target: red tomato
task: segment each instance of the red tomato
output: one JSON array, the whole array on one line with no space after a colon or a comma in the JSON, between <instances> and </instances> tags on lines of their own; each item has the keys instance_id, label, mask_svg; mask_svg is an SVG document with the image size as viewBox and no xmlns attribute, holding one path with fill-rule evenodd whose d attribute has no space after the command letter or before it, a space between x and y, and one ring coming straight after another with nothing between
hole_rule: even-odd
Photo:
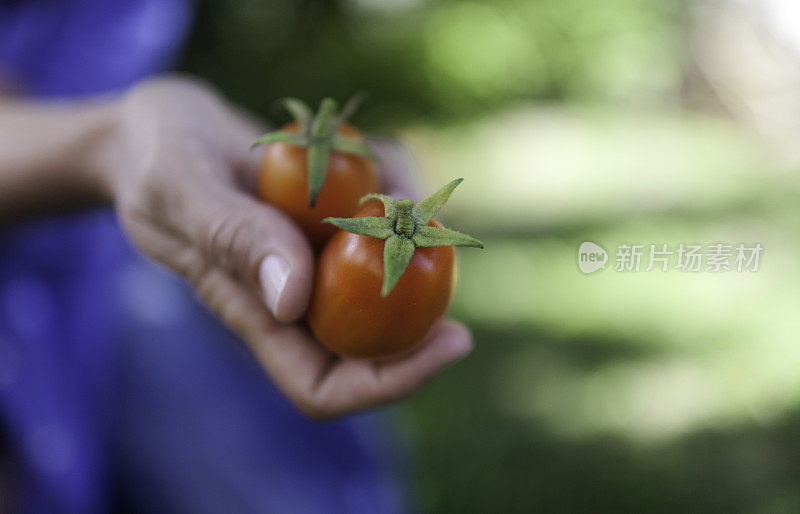
<instances>
[{"instance_id":1,"label":"red tomato","mask_svg":"<svg viewBox=\"0 0 800 514\"><path fill-rule=\"evenodd\" d=\"M417 248L405 272L387 297L382 297L384 241L376 238L340 231L330 241L320 256L308 318L313 335L329 350L340 355L354 357L372 357L396 354L415 346L445 313L451 300L455 282L456 256L453 246ZM384 206L379 202L373 200L353 217L384 216ZM435 219L427 226L442 227Z\"/></svg>"},{"instance_id":2,"label":"red tomato","mask_svg":"<svg viewBox=\"0 0 800 514\"><path fill-rule=\"evenodd\" d=\"M349 217L358 210L359 200L362 196L379 191L379 179L375 164L364 157L332 151L330 155L325 181L319 197L313 207L309 206L307 148L286 143L269 143L261 165L257 186L259 197L282 210L294 220L309 238L316 250L320 250L325 243L336 231L336 227L320 222L327 217ZM338 133L363 141L361 134L350 125L343 124L338 127ZM299 133L299 124L292 123L281 129L286 132Z\"/></svg>"}]
</instances>

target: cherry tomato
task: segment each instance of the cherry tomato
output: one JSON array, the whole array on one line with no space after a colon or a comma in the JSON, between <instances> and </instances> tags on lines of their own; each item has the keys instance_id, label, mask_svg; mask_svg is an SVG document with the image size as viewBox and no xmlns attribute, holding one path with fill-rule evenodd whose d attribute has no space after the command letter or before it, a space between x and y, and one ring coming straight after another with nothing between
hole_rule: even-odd
<instances>
[{"instance_id":1,"label":"cherry tomato","mask_svg":"<svg viewBox=\"0 0 800 514\"><path fill-rule=\"evenodd\" d=\"M258 195L264 200L281 209L293 219L307 235L315 249L319 250L335 232L335 227L321 223L324 218L350 216L357 210L361 196L379 191L378 175L373 161L375 157L361 134L346 122L361 102L363 95L354 95L339 112L336 100L324 98L316 114L301 100L294 98L285 98L283 104L296 121L281 129L265 134L254 145L268 144L260 169L257 185Z\"/></svg>"},{"instance_id":2,"label":"cherry tomato","mask_svg":"<svg viewBox=\"0 0 800 514\"><path fill-rule=\"evenodd\" d=\"M396 354L415 346L445 313L451 300L455 283L456 256L453 246L417 248L404 273L388 296L382 297L381 292L384 275L384 241L376 238L339 231L330 241L320 256L308 318L313 335L327 348L336 354L353 357L372 357ZM384 205L373 200L357 213L354 217L384 216ZM435 219L427 226L442 227Z\"/></svg>"}]
</instances>

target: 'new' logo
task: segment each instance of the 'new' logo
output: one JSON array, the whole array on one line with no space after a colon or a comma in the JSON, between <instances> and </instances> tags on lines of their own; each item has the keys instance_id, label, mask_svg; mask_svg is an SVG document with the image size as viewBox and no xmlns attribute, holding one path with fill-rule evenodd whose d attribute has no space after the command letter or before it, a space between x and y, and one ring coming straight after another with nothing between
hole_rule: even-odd
<instances>
[{"instance_id":1,"label":"'new' logo","mask_svg":"<svg viewBox=\"0 0 800 514\"><path fill-rule=\"evenodd\" d=\"M608 260L608 254L603 248L596 244L591 242L583 242L580 246L578 252L578 266L581 272L585 274L590 274L604 268Z\"/></svg>"}]
</instances>

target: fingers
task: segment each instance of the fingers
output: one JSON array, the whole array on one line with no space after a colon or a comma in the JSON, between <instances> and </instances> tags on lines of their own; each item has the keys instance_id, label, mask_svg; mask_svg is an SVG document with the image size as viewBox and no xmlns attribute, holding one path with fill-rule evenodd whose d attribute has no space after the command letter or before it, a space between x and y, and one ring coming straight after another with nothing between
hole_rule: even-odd
<instances>
[{"instance_id":1,"label":"fingers","mask_svg":"<svg viewBox=\"0 0 800 514\"><path fill-rule=\"evenodd\" d=\"M424 342L412 353L390 361L377 362L364 360L343 359L336 362L319 380L305 412L315 419L327 419L391 403L406 398L422 387L446 366L466 356L472 350L472 339L468 330L460 322L444 321L434 327Z\"/></svg>"},{"instance_id":2,"label":"fingers","mask_svg":"<svg viewBox=\"0 0 800 514\"><path fill-rule=\"evenodd\" d=\"M306 238L293 222L275 208L251 198L247 194L222 187L214 191L200 188L187 191L181 209L182 223L172 223L182 226L182 232L189 241L201 251L206 260L245 284L250 284L259 291L263 301L277 321L291 322L300 318L305 312L313 284L314 266L313 253Z\"/></svg>"},{"instance_id":3,"label":"fingers","mask_svg":"<svg viewBox=\"0 0 800 514\"><path fill-rule=\"evenodd\" d=\"M206 261L259 292L267 306L277 320L284 322L296 321L304 313L310 294L313 276L313 255L306 238L286 216L256 199L242 187L234 172L239 171L254 177L258 155L248 150L260 133L257 123L233 109L216 94L203 85L181 79L171 79L152 83L129 100L130 124L135 129L130 138L146 142L132 147L132 151L148 154L134 159L146 163L136 167L118 187L118 204L123 217L139 212L154 226L163 228L199 249Z\"/></svg>"},{"instance_id":4,"label":"fingers","mask_svg":"<svg viewBox=\"0 0 800 514\"><path fill-rule=\"evenodd\" d=\"M233 279L226 273L205 261L204 257L192 247L188 247L182 254L180 266L184 267L200 298L229 328L239 335L262 367L288 398L303 411L313 416L316 410L312 405L313 393L319 378L336 358L321 347L301 328L295 325L285 325L277 323L264 308L259 297L239 282Z\"/></svg>"},{"instance_id":5,"label":"fingers","mask_svg":"<svg viewBox=\"0 0 800 514\"><path fill-rule=\"evenodd\" d=\"M471 336L463 325L453 322L444 322L435 327L422 345L410 355L381 363L365 360L341 359L329 353L311 338L307 331L295 325L281 325L272 320L252 293L222 272L210 267L195 276L195 284L198 292L209 307L230 327L239 334L259 362L275 383L298 409L312 419L325 420L376 407L400 400L414 393L446 366L465 356L472 348Z\"/></svg>"},{"instance_id":6,"label":"fingers","mask_svg":"<svg viewBox=\"0 0 800 514\"><path fill-rule=\"evenodd\" d=\"M330 419L376 407L400 400L414 393L446 366L465 356L472 348L471 336L463 325L453 322L444 322L435 327L419 348L410 355L380 363L367 360L341 359L329 353L311 338L307 331L295 325L280 325L270 318L254 295L220 271L210 268L199 276L196 284L198 292L204 300L225 323L238 333L274 382L302 413L313 419L320 420Z\"/></svg>"},{"instance_id":7,"label":"fingers","mask_svg":"<svg viewBox=\"0 0 800 514\"><path fill-rule=\"evenodd\" d=\"M443 368L465 357L471 352L473 345L471 333L463 324L449 320L441 322L433 328L425 343L410 355L405 356L398 360L382 363L377 367L377 377L379 389L378 400L392 401L407 396L423 386Z\"/></svg>"},{"instance_id":8,"label":"fingers","mask_svg":"<svg viewBox=\"0 0 800 514\"><path fill-rule=\"evenodd\" d=\"M303 411L313 416L317 410L312 401L319 377L324 375L336 358L315 342L306 331L295 325L285 325L278 323L265 308L260 295L216 266L196 246L153 224L146 219L130 216L123 220L127 231L148 255L187 278L205 305L213 311L223 323L239 336L284 394Z\"/></svg>"},{"instance_id":9,"label":"fingers","mask_svg":"<svg viewBox=\"0 0 800 514\"><path fill-rule=\"evenodd\" d=\"M310 337L306 330L296 325L278 324L265 309L258 295L207 260L194 245L182 243L161 230L131 219L127 227L139 243L153 247L164 263L188 278L203 301L226 325L239 335L267 373L298 409L313 419L328 419L376 407L402 399L412 394L430 380L444 367L466 355L472 346L470 334L463 325L453 322L443 322L434 327L426 339L410 354L381 362L339 358L329 353Z\"/></svg>"},{"instance_id":10,"label":"fingers","mask_svg":"<svg viewBox=\"0 0 800 514\"><path fill-rule=\"evenodd\" d=\"M403 145L392 139L379 137L369 137L369 145L377 156L385 191L398 199L410 199L416 201L422 200L422 188L419 182L419 168L413 156Z\"/></svg>"},{"instance_id":11,"label":"fingers","mask_svg":"<svg viewBox=\"0 0 800 514\"><path fill-rule=\"evenodd\" d=\"M219 220L209 219L209 229L204 233L201 228L200 242L215 262L235 275L247 280L253 277L254 265L258 268L255 274L263 292L265 302L275 318L283 322L295 321L304 314L310 293L313 276L313 259L305 241L294 225L282 214L272 208L253 201L244 195L230 195L229 202ZM219 113L220 133L226 139L223 146L226 158L233 168L236 180L246 194L254 190L258 167L264 152L263 148L251 149L252 143L265 131L265 127L255 118L233 106L229 105ZM262 223L252 223L260 219Z\"/></svg>"},{"instance_id":12,"label":"fingers","mask_svg":"<svg viewBox=\"0 0 800 514\"><path fill-rule=\"evenodd\" d=\"M321 346L301 326L279 324L265 307L261 292L248 287L244 281L234 277L247 271L236 271L236 250L227 250L231 240L234 248L241 244L246 252L267 253L258 266L259 276L267 281L275 266L278 274L283 273L282 267L272 264L276 251L267 244L260 250L251 242L236 241L237 234L259 234L260 228L248 228L249 218L242 219L235 215L220 230L211 246L218 245L212 252L155 226L148 221L132 217L127 218L126 227L137 242L150 255L187 278L206 305L210 307L224 323L239 335L275 383L302 412L314 419L328 419L376 407L400 400L414 393L445 367L465 356L472 348L471 336L463 325L449 321L439 322L412 353L386 360L344 359L332 355ZM262 221L273 229L260 236L263 241L285 241L291 238L281 233L278 220L270 220L270 213L261 212ZM285 315L287 302L279 298L277 304L269 296L270 287L287 289L288 284L263 286L268 299L267 305ZM222 235L224 230L231 230L232 236ZM233 212L247 212L248 206ZM256 219L259 213L254 212L251 218ZM259 262L259 257L254 257L251 262ZM228 261L218 259L225 254ZM310 268L305 276L311 277Z\"/></svg>"},{"instance_id":13,"label":"fingers","mask_svg":"<svg viewBox=\"0 0 800 514\"><path fill-rule=\"evenodd\" d=\"M206 249L206 255L228 272L246 281L255 280L260 285L264 300L275 319L281 322L293 322L300 318L305 312L312 289L314 273L313 253L307 239L289 219L272 207L261 204L241 195L237 199L227 202L225 212L208 220L200 234L200 246Z\"/></svg>"},{"instance_id":14,"label":"fingers","mask_svg":"<svg viewBox=\"0 0 800 514\"><path fill-rule=\"evenodd\" d=\"M282 322L291 322L300 318L305 312L313 281L313 256L305 237L287 217L275 209L250 197L262 151L250 151L251 146L264 130L257 121L230 106L219 104L220 109L215 117L218 123L223 161L231 167L242 190L227 190L223 185L219 191L193 190L196 194L186 202L185 214L195 222L189 237L203 250L207 259L243 282L259 284L264 301L275 318Z\"/></svg>"}]
</instances>

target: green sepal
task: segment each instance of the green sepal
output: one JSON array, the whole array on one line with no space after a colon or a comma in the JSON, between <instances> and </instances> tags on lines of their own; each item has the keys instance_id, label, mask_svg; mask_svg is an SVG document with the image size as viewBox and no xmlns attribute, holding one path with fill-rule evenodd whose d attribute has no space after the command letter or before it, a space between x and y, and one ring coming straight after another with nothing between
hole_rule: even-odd
<instances>
[{"instance_id":1,"label":"green sepal","mask_svg":"<svg viewBox=\"0 0 800 514\"><path fill-rule=\"evenodd\" d=\"M323 98L318 111L311 124L310 131L310 142L308 146L308 182L309 206L314 207L320 194L326 178L333 136L338 126L336 111L338 107L336 101L331 98Z\"/></svg>"},{"instance_id":2,"label":"green sepal","mask_svg":"<svg viewBox=\"0 0 800 514\"><path fill-rule=\"evenodd\" d=\"M360 199L359 204L361 206L371 200L380 200L384 205L385 217L390 218L397 218L397 200L388 195L378 194L367 194Z\"/></svg>"},{"instance_id":3,"label":"green sepal","mask_svg":"<svg viewBox=\"0 0 800 514\"><path fill-rule=\"evenodd\" d=\"M338 105L334 99L330 98L324 98L321 103L317 113L311 124L310 131L311 137L317 139L327 138L331 135L331 129L338 126L336 112Z\"/></svg>"},{"instance_id":4,"label":"green sepal","mask_svg":"<svg viewBox=\"0 0 800 514\"><path fill-rule=\"evenodd\" d=\"M386 239L393 235L393 222L390 218L380 217L339 218L328 217L321 221L331 224L341 229L354 234L363 235L379 239Z\"/></svg>"},{"instance_id":5,"label":"green sepal","mask_svg":"<svg viewBox=\"0 0 800 514\"><path fill-rule=\"evenodd\" d=\"M353 138L338 134L338 127L351 116L363 100L364 94L357 94L349 99L342 110L337 113L338 105L331 97L323 99L316 114L303 102L296 98L284 98L281 102L300 127L300 133L291 133L284 131L274 131L263 136L254 143L252 147L270 143L285 143L295 146L307 147L307 161L309 205L314 208L323 188L332 151L355 155L372 160L377 159L366 143Z\"/></svg>"},{"instance_id":6,"label":"green sepal","mask_svg":"<svg viewBox=\"0 0 800 514\"><path fill-rule=\"evenodd\" d=\"M307 154L308 166L308 180L309 206L314 207L320 194L326 178L331 149L330 144L326 141L318 141L309 145Z\"/></svg>"},{"instance_id":7,"label":"green sepal","mask_svg":"<svg viewBox=\"0 0 800 514\"><path fill-rule=\"evenodd\" d=\"M333 139L333 150L342 153L356 155L373 161L377 160L375 155L370 149L366 143L357 139L339 134L336 134Z\"/></svg>"},{"instance_id":8,"label":"green sepal","mask_svg":"<svg viewBox=\"0 0 800 514\"><path fill-rule=\"evenodd\" d=\"M367 96L365 92L361 91L355 94L348 99L345 104L338 117L338 123L340 124L346 122L355 112L365 100Z\"/></svg>"},{"instance_id":9,"label":"green sepal","mask_svg":"<svg viewBox=\"0 0 800 514\"><path fill-rule=\"evenodd\" d=\"M301 129L301 132L306 133L313 119L313 112L307 104L301 100L296 98L289 97L281 100L281 103L299 125Z\"/></svg>"},{"instance_id":10,"label":"green sepal","mask_svg":"<svg viewBox=\"0 0 800 514\"><path fill-rule=\"evenodd\" d=\"M282 131L275 131L266 134L258 139L251 147L252 148L261 145L271 143L286 143L295 146L308 146L308 140L307 136L301 133L293 133Z\"/></svg>"},{"instance_id":11,"label":"green sepal","mask_svg":"<svg viewBox=\"0 0 800 514\"><path fill-rule=\"evenodd\" d=\"M397 234L393 234L386 239L384 247L384 278L381 291L381 296L385 297L390 294L405 271L413 256L416 248L412 240L406 237Z\"/></svg>"},{"instance_id":12,"label":"green sepal","mask_svg":"<svg viewBox=\"0 0 800 514\"><path fill-rule=\"evenodd\" d=\"M327 218L322 221L332 224L345 231L384 240L384 273L381 296L385 297L389 295L404 273L414 253L416 248L458 246L485 248L480 241L468 235L445 228L427 226L463 179L458 179L451 182L416 206L409 200L397 200L389 195L377 194L368 194L361 198L360 204L377 199L384 203L385 217L337 218Z\"/></svg>"},{"instance_id":13,"label":"green sepal","mask_svg":"<svg viewBox=\"0 0 800 514\"><path fill-rule=\"evenodd\" d=\"M426 226L447 201L454 190L463 180L463 178L459 178L452 181L414 207L413 214L416 222L422 226Z\"/></svg>"},{"instance_id":14,"label":"green sepal","mask_svg":"<svg viewBox=\"0 0 800 514\"><path fill-rule=\"evenodd\" d=\"M455 246L484 248L484 245L478 240L468 235L450 229L435 227L425 226L416 228L412 239L416 247L432 247Z\"/></svg>"}]
</instances>

